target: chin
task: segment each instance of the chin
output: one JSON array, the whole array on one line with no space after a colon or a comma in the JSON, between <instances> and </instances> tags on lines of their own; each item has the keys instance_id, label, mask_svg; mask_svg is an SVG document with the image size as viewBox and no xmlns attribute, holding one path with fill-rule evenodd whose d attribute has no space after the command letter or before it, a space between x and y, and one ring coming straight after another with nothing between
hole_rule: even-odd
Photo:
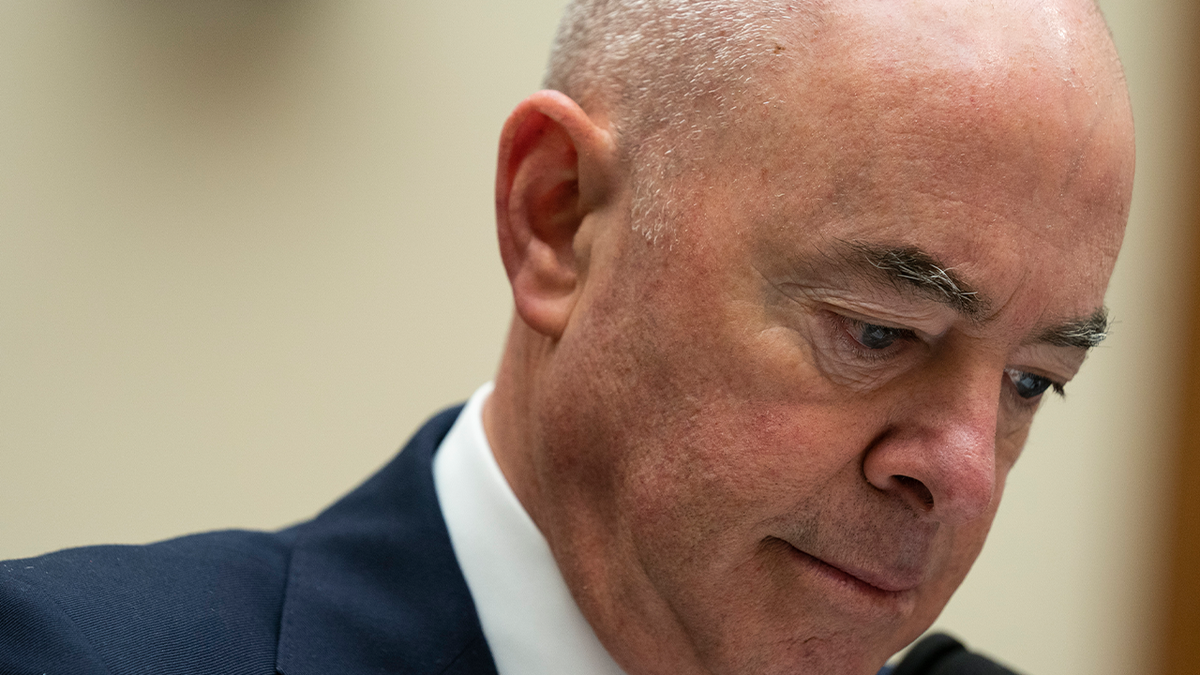
<instances>
[{"instance_id":1,"label":"chin","mask_svg":"<svg viewBox=\"0 0 1200 675\"><path fill-rule=\"evenodd\" d=\"M820 611L811 613L795 611L814 604L814 597L792 598L792 616L781 616L776 609L766 610L760 605L741 612L727 606L728 612L718 612L708 631L696 625L685 627L697 649L702 672L723 675L875 675L888 659L922 633L928 623L911 616L895 617L882 621L860 621L837 612ZM758 617L750 616L757 609Z\"/></svg>"},{"instance_id":2,"label":"chin","mask_svg":"<svg viewBox=\"0 0 1200 675\"><path fill-rule=\"evenodd\" d=\"M894 651L886 648L864 654L862 643L850 636L837 637L791 636L785 641L769 641L743 645L725 644L720 658L711 659L704 671L719 675L875 675Z\"/></svg>"}]
</instances>

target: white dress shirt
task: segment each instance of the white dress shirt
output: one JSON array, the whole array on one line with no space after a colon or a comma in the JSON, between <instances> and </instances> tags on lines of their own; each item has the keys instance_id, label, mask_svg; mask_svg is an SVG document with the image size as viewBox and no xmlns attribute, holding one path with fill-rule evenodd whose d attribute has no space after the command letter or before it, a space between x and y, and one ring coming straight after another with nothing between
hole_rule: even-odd
<instances>
[{"instance_id":1,"label":"white dress shirt","mask_svg":"<svg viewBox=\"0 0 1200 675\"><path fill-rule=\"evenodd\" d=\"M439 447L433 462L434 484L458 562L471 592L485 636L500 675L625 675L598 640L575 603L561 575L547 543L511 489L493 455L482 424L482 406L493 389L490 382L476 391Z\"/></svg>"}]
</instances>

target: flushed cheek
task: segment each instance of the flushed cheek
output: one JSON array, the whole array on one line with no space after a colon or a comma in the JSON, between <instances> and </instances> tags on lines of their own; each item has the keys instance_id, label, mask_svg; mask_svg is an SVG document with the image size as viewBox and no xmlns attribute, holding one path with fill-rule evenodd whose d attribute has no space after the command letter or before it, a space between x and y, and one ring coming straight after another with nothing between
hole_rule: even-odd
<instances>
[{"instance_id":1,"label":"flushed cheek","mask_svg":"<svg viewBox=\"0 0 1200 675\"><path fill-rule=\"evenodd\" d=\"M673 566L729 570L754 558L763 539L781 534L771 526L782 518L796 518L798 505L821 500L823 496L855 489L844 484L863 480L858 469L863 445L855 436L850 420L833 411L814 407L799 414L793 407L776 403L739 408L732 406L694 418L685 426L671 428L654 444L640 450L641 460L630 465L618 511L629 515L628 531L637 535L642 556L662 568Z\"/></svg>"},{"instance_id":2,"label":"flushed cheek","mask_svg":"<svg viewBox=\"0 0 1200 675\"><path fill-rule=\"evenodd\" d=\"M662 442L671 449L660 448L659 456L673 459L653 468L671 470L684 484L699 481L690 491L703 490L707 501L717 499L745 507L768 501L771 494L780 500L779 507L800 503L834 474L841 473L847 464L858 464L870 436L868 414L857 406L838 405L839 401L810 400L798 391L789 395L765 395L749 399L720 400L679 427L674 428Z\"/></svg>"}]
</instances>

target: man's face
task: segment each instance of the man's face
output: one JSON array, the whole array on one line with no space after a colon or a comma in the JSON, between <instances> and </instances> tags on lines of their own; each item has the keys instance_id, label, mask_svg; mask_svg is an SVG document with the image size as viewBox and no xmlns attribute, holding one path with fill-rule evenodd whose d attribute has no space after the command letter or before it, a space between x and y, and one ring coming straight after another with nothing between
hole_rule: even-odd
<instances>
[{"instance_id":1,"label":"man's face","mask_svg":"<svg viewBox=\"0 0 1200 675\"><path fill-rule=\"evenodd\" d=\"M728 160L693 174L678 191L668 240L651 246L611 213L583 225L591 243L588 277L541 396L544 455L537 467L543 491L560 507L544 511L540 523L579 602L606 644L640 634L668 645L683 639L711 672L869 673L933 622L980 550L1039 401L1072 378L1084 359L1089 322L1100 308L1122 233L1132 169L1127 111L1122 99L1045 90L1043 79L1017 77L990 91L960 84L961 73L926 71L877 87L879 74L868 67L815 116L785 106L716 146Z\"/></svg>"}]
</instances>

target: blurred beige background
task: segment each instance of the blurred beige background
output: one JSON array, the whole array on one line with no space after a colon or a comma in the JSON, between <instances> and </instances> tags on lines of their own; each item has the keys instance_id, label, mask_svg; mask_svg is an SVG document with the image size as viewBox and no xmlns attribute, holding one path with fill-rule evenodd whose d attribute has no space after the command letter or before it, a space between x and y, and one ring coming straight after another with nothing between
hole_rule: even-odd
<instances>
[{"instance_id":1,"label":"blurred beige background","mask_svg":"<svg viewBox=\"0 0 1200 675\"><path fill-rule=\"evenodd\" d=\"M275 528L311 516L386 461L427 415L470 394L494 370L511 306L492 233L491 180L495 140L508 109L537 87L562 0L441 0L435 3L374 0L8 0L0 5L0 559L85 543L149 541L195 530L230 527ZM1128 71L1139 129L1139 172L1131 227L1109 296L1117 328L1062 401L1049 404L1014 475L991 542L940 624L1031 674L1098 675L1152 672L1159 643L1170 469L1189 297L1184 291L1194 236L1187 219L1196 186L1196 76L1184 56L1200 31L1194 0L1103 0Z\"/></svg>"}]
</instances>

